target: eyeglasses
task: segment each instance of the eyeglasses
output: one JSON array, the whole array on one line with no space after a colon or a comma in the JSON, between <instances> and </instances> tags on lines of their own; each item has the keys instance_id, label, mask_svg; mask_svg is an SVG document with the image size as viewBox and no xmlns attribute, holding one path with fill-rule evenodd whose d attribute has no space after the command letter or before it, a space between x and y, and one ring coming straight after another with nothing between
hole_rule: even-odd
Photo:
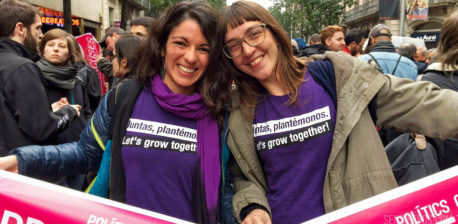
<instances>
[{"instance_id":1,"label":"eyeglasses","mask_svg":"<svg viewBox=\"0 0 458 224\"><path fill-rule=\"evenodd\" d=\"M264 41L266 37L265 30L266 25L267 24L263 23L256 26L249 28L242 38L237 40L233 40L228 43L223 47L223 51L226 56L231 59L237 57L242 54L243 48L242 43L244 42L248 44L249 46L254 47L258 46L260 44Z\"/></svg>"}]
</instances>

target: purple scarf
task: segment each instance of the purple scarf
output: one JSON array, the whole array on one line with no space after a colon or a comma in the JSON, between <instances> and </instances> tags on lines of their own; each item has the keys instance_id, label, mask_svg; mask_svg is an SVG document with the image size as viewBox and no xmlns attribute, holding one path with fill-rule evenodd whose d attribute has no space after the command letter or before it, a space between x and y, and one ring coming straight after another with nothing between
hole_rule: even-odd
<instances>
[{"instance_id":1,"label":"purple scarf","mask_svg":"<svg viewBox=\"0 0 458 224\"><path fill-rule=\"evenodd\" d=\"M155 75L151 81L151 88L157 102L163 109L176 115L181 117L198 120L197 125L197 154L199 163L199 175L198 179L202 179L199 184L204 185L204 191L200 198L205 198L205 206L207 211L202 211L208 215L203 219L213 223L217 221L216 217L217 211L218 196L220 177L220 167L219 144L218 127L217 123L207 111L207 107L200 94L195 93L191 96L173 93L163 81L159 75ZM200 214L195 214L199 216Z\"/></svg>"}]
</instances>

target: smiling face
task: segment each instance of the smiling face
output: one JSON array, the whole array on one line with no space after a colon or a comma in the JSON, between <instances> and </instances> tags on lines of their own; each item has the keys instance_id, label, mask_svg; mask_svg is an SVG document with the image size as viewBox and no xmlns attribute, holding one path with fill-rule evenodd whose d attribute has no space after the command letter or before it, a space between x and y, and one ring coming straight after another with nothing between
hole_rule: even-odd
<instances>
[{"instance_id":1,"label":"smiling face","mask_svg":"<svg viewBox=\"0 0 458 224\"><path fill-rule=\"evenodd\" d=\"M265 29L265 40L257 46L253 47L242 41L242 51L240 55L232 58L234 65L240 70L258 80L265 88L268 83L276 82L275 73L275 68L278 58L278 45L274 37L267 26ZM254 27L258 26L262 23L259 21L248 21L237 27L233 28L229 25L227 27L227 32L225 36L225 42L226 44L234 40L239 40L250 30Z\"/></svg>"},{"instance_id":2,"label":"smiling face","mask_svg":"<svg viewBox=\"0 0 458 224\"><path fill-rule=\"evenodd\" d=\"M164 57L165 69L164 83L176 94L181 94L192 95L195 90L195 86L197 82L203 75L206 71L209 59L210 45L202 32L200 25L194 19L187 19L180 23L178 26L174 27L168 37L164 52L162 53Z\"/></svg>"},{"instance_id":3,"label":"smiling face","mask_svg":"<svg viewBox=\"0 0 458 224\"><path fill-rule=\"evenodd\" d=\"M66 38L65 37L62 37L47 41L45 46L44 49L43 56L45 59L53 64L58 65L64 65L68 59L69 57L69 51L67 43L68 43Z\"/></svg>"}]
</instances>

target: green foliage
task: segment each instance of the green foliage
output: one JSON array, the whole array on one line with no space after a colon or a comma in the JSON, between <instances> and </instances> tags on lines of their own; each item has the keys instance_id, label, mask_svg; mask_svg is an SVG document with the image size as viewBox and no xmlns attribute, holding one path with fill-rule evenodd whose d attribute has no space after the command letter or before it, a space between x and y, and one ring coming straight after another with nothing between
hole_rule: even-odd
<instances>
[{"instance_id":1,"label":"green foliage","mask_svg":"<svg viewBox=\"0 0 458 224\"><path fill-rule=\"evenodd\" d=\"M340 25L343 23L345 7L347 6L351 7L355 2L355 0L274 0L274 6L268 9L271 13L288 33L293 37L303 37L312 35L314 33L320 33L323 28L329 25Z\"/></svg>"},{"instance_id":2,"label":"green foliage","mask_svg":"<svg viewBox=\"0 0 458 224\"><path fill-rule=\"evenodd\" d=\"M150 9L148 13L144 13L147 14L153 17L157 17L170 6L178 2L184 1L182 0L149 0L150 4ZM226 5L226 0L205 0L208 2L214 7L218 10L219 10Z\"/></svg>"}]
</instances>

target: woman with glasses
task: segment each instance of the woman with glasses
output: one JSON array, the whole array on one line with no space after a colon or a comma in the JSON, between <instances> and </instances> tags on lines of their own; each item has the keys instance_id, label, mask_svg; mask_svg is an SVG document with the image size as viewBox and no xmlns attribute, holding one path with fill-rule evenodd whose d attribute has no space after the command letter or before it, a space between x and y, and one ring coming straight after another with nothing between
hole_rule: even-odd
<instances>
[{"instance_id":1,"label":"woman with glasses","mask_svg":"<svg viewBox=\"0 0 458 224\"><path fill-rule=\"evenodd\" d=\"M229 130L226 143L236 160L232 165L233 184L235 193L232 199L235 217L242 223L300 223L393 188L397 185L374 123L382 126L393 127L406 131L413 130L437 136L458 136L457 113L448 113L457 109L458 94L440 91L438 87L425 82L416 83L389 75L383 75L377 71L375 63L369 64L342 52L327 52L323 55L312 56L307 62L293 56L288 35L267 10L257 3L246 1L238 1L224 8L221 14L217 32L219 41L224 53L223 62L227 71L227 80L234 80L236 87L227 126ZM442 105L440 110L421 122L416 121L434 106Z\"/></svg>"}]
</instances>

